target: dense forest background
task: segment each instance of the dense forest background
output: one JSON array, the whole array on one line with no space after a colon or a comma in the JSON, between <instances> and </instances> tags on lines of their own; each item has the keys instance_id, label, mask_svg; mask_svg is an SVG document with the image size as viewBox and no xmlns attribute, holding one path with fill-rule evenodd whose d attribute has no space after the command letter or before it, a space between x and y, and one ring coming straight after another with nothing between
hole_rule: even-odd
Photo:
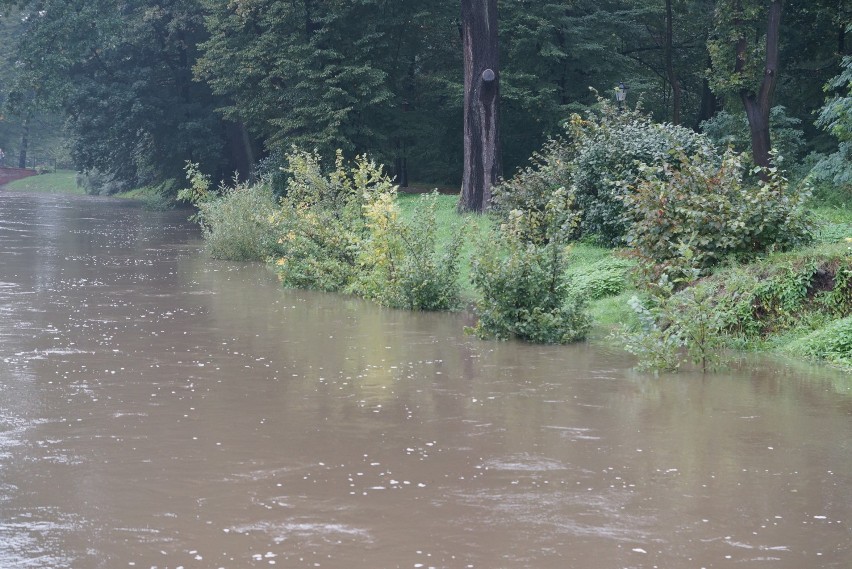
<instances>
[{"instance_id":1,"label":"dense forest background","mask_svg":"<svg viewBox=\"0 0 852 569\"><path fill-rule=\"evenodd\" d=\"M329 155L338 147L348 155L368 152L395 174L417 183L458 187L462 172L463 82L459 0L60 0L4 1L0 29L0 146L5 153L4 165L62 166L101 176L111 190L183 179L185 161L197 162L213 177L247 176L257 169L274 168L293 144ZM747 150L750 140L741 98L736 95L751 72L735 73L736 57L729 48L740 41L755 62L765 48L767 2L754 0L500 0L499 5L500 79L503 172L508 178L550 136L559 135L569 114L595 104L598 96L611 98L619 82L627 86L627 105L639 104L659 121L680 123ZM843 56L851 53L847 27L852 18L848 0L785 0L781 22L779 74L773 100L773 143L780 148L789 167L810 165L838 150L838 139L815 124L828 96L824 86L842 72Z\"/></svg>"}]
</instances>

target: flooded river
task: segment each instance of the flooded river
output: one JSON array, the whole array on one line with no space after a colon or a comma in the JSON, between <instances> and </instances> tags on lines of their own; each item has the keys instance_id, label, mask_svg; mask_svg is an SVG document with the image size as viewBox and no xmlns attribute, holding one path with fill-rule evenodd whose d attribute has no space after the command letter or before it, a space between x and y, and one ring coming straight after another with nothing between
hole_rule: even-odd
<instances>
[{"instance_id":1,"label":"flooded river","mask_svg":"<svg viewBox=\"0 0 852 569\"><path fill-rule=\"evenodd\" d=\"M186 212L151 213L124 202L75 197L39 196L0 192L0 562L1 568L244 568L259 567L367 569L403 568L666 569L743 567L793 569L852 567L852 394L840 373L760 360L717 375L647 376L632 371L633 358L617 350L591 345L548 347L479 341L462 334L465 316L389 311L355 299L281 289L274 277L261 266L214 262L202 256L197 230L184 221Z\"/></svg>"}]
</instances>

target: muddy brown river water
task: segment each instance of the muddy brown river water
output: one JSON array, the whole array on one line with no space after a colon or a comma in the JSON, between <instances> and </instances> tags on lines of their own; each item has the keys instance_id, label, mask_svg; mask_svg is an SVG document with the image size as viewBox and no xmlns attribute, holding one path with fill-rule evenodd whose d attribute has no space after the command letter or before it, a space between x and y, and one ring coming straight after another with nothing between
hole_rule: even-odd
<instances>
[{"instance_id":1,"label":"muddy brown river water","mask_svg":"<svg viewBox=\"0 0 852 569\"><path fill-rule=\"evenodd\" d=\"M258 265L214 262L202 256L197 230L185 221L186 212L149 213L129 203L91 198L0 193L0 568L246 568L259 567L367 569L401 568L688 569L737 567L795 569L852 567L852 393L843 374L797 364L756 359L715 375L650 376L632 372L633 359L615 348L586 344L558 348L478 341L461 333L466 316L389 311L352 298L281 289L273 275Z\"/></svg>"}]
</instances>

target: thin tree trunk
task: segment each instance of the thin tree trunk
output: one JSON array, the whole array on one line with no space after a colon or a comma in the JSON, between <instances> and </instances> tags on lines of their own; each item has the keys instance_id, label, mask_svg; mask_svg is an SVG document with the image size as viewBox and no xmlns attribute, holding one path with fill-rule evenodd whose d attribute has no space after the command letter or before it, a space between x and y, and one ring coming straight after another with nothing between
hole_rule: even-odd
<instances>
[{"instance_id":1,"label":"thin tree trunk","mask_svg":"<svg viewBox=\"0 0 852 569\"><path fill-rule=\"evenodd\" d=\"M501 168L498 113L499 95L499 70L497 0L461 0L464 71L464 159L463 181L458 210L481 212L489 207L492 187L498 180Z\"/></svg>"},{"instance_id":2,"label":"thin tree trunk","mask_svg":"<svg viewBox=\"0 0 852 569\"><path fill-rule=\"evenodd\" d=\"M29 141L30 123L32 113L28 112L23 121L18 164L18 168L27 168L27 157Z\"/></svg>"},{"instance_id":3,"label":"thin tree trunk","mask_svg":"<svg viewBox=\"0 0 852 569\"><path fill-rule=\"evenodd\" d=\"M782 10L782 0L773 0L770 4L767 17L766 52L763 77L757 94L753 90L745 89L740 90L740 97L744 105L749 124L751 137L753 158L755 165L765 167L770 165L770 157L771 143L769 125L770 112L774 93L777 83L779 67L779 46L780 26ZM735 70L740 72L744 68L748 47L747 40L744 36L737 44L737 61Z\"/></svg>"},{"instance_id":4,"label":"thin tree trunk","mask_svg":"<svg viewBox=\"0 0 852 569\"><path fill-rule=\"evenodd\" d=\"M681 121L682 93L681 85L673 64L673 17L672 0L666 0L665 6L666 12L666 21L664 51L666 73L668 81L671 86L672 92L672 124L679 125Z\"/></svg>"},{"instance_id":5,"label":"thin tree trunk","mask_svg":"<svg viewBox=\"0 0 852 569\"><path fill-rule=\"evenodd\" d=\"M697 120L695 126L697 130L700 126L701 122L711 119L719 111L719 100L711 88L709 80L705 77L702 82L701 100ZM707 66L708 70L712 68L712 61L708 56Z\"/></svg>"}]
</instances>

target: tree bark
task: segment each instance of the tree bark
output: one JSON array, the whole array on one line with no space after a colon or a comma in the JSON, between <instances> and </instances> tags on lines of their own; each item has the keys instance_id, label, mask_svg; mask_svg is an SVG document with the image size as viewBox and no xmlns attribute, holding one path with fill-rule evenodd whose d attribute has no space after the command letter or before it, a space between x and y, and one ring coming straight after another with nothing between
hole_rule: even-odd
<instances>
[{"instance_id":1,"label":"tree bark","mask_svg":"<svg viewBox=\"0 0 852 569\"><path fill-rule=\"evenodd\" d=\"M23 121L18 163L18 168L27 168L27 158L29 142L30 124L32 115L32 111L28 111Z\"/></svg>"},{"instance_id":2,"label":"tree bark","mask_svg":"<svg viewBox=\"0 0 852 569\"><path fill-rule=\"evenodd\" d=\"M710 87L710 81L705 77L702 82L701 99L697 118L694 129L698 130L702 122L713 118L720 109L720 101ZM712 71L712 61L708 56L707 61L707 68Z\"/></svg>"},{"instance_id":3,"label":"tree bark","mask_svg":"<svg viewBox=\"0 0 852 569\"><path fill-rule=\"evenodd\" d=\"M665 0L666 21L664 51L665 64L667 79L672 89L672 102L673 106L672 117L672 124L679 125L681 121L682 91L681 85L673 64L673 17L672 0Z\"/></svg>"},{"instance_id":4,"label":"tree bark","mask_svg":"<svg viewBox=\"0 0 852 569\"><path fill-rule=\"evenodd\" d=\"M461 0L464 71L464 160L463 181L458 209L462 211L482 212L490 206L492 186L498 181L501 168L498 110L499 102L499 68L497 0Z\"/></svg>"},{"instance_id":5,"label":"tree bark","mask_svg":"<svg viewBox=\"0 0 852 569\"><path fill-rule=\"evenodd\" d=\"M771 144L769 124L770 113L775 89L777 84L779 65L779 48L780 26L782 7L782 0L773 0L770 4L767 17L766 52L763 77L758 92L748 89L741 89L740 94L746 113L750 129L753 159L756 166L769 167L771 161L770 156ZM748 47L747 39L743 36L737 44L737 60L735 70L740 71L744 68Z\"/></svg>"}]
</instances>

